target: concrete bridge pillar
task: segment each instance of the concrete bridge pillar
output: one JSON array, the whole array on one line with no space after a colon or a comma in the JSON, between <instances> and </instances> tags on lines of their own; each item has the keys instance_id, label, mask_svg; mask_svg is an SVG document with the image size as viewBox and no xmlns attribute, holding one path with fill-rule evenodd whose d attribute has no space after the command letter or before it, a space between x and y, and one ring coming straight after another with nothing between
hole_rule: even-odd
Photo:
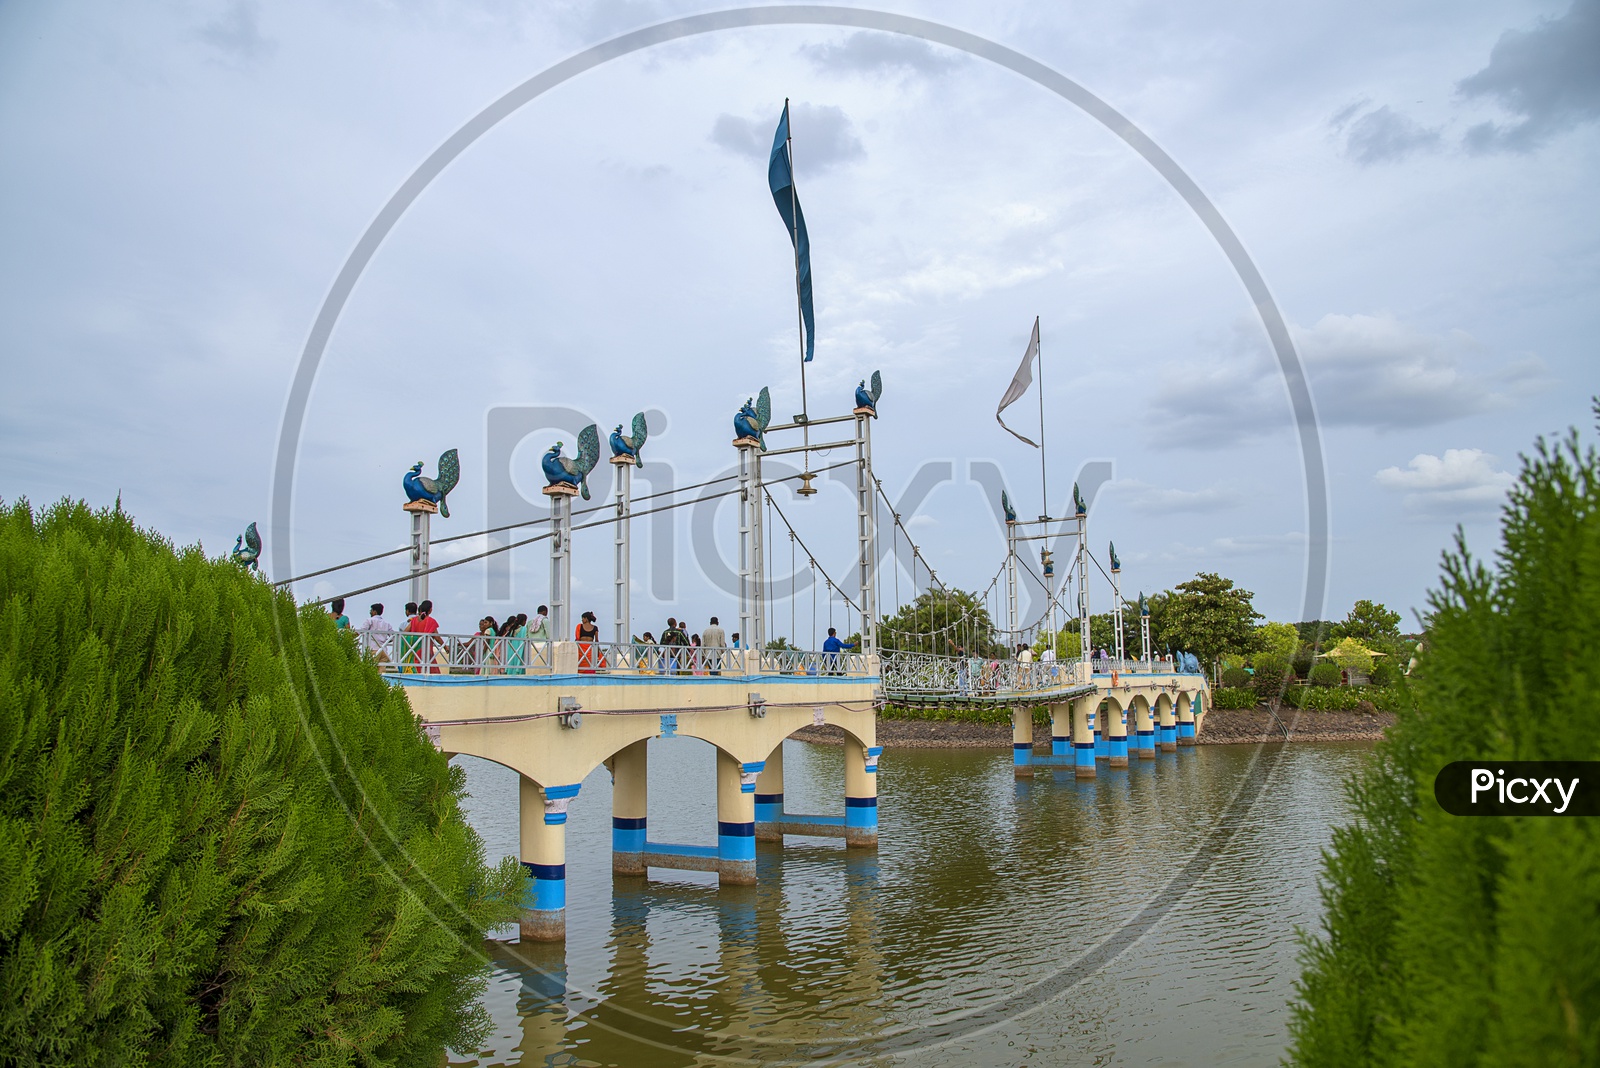
<instances>
[{"instance_id":1,"label":"concrete bridge pillar","mask_svg":"<svg viewBox=\"0 0 1600 1068\"><path fill-rule=\"evenodd\" d=\"M1109 743L1100 712L1095 702L1091 701L1088 716L1092 739L1094 758L1098 761L1105 761L1109 759Z\"/></svg>"},{"instance_id":2,"label":"concrete bridge pillar","mask_svg":"<svg viewBox=\"0 0 1600 1068\"><path fill-rule=\"evenodd\" d=\"M1142 697L1135 699L1130 707L1133 714L1137 752L1140 759L1154 759L1156 755L1154 723L1148 703Z\"/></svg>"},{"instance_id":3,"label":"concrete bridge pillar","mask_svg":"<svg viewBox=\"0 0 1600 1068\"><path fill-rule=\"evenodd\" d=\"M1053 758L1070 758L1073 751L1073 731L1071 717L1071 705L1066 703L1048 705L1052 725L1051 754Z\"/></svg>"},{"instance_id":4,"label":"concrete bridge pillar","mask_svg":"<svg viewBox=\"0 0 1600 1068\"><path fill-rule=\"evenodd\" d=\"M1103 713L1105 721L1104 729L1107 739L1108 763L1111 768L1128 768L1129 750L1126 724L1121 710L1114 701L1107 701Z\"/></svg>"},{"instance_id":5,"label":"concrete bridge pillar","mask_svg":"<svg viewBox=\"0 0 1600 1068\"><path fill-rule=\"evenodd\" d=\"M1075 778L1088 779L1097 777L1095 732L1091 724L1098 695L1093 694L1075 699L1070 705L1073 735L1074 769Z\"/></svg>"},{"instance_id":6,"label":"concrete bridge pillar","mask_svg":"<svg viewBox=\"0 0 1600 1068\"><path fill-rule=\"evenodd\" d=\"M579 784L545 787L524 776L520 780L521 862L531 881L524 899L520 922L521 938L532 941L561 941L565 936L566 875L565 870L565 828L568 801L578 794Z\"/></svg>"},{"instance_id":7,"label":"concrete bridge pillar","mask_svg":"<svg viewBox=\"0 0 1600 1068\"><path fill-rule=\"evenodd\" d=\"M620 874L645 875L647 871L644 857L647 834L648 790L648 740L639 740L617 752L612 759L613 793L613 871Z\"/></svg>"},{"instance_id":8,"label":"concrete bridge pillar","mask_svg":"<svg viewBox=\"0 0 1600 1068\"><path fill-rule=\"evenodd\" d=\"M1031 764L1033 747L1033 715L1031 707L1017 706L1012 708L1014 773L1015 778L1032 778L1034 769Z\"/></svg>"},{"instance_id":9,"label":"concrete bridge pillar","mask_svg":"<svg viewBox=\"0 0 1600 1068\"><path fill-rule=\"evenodd\" d=\"M755 793L756 777L763 764L746 765L719 748L717 754L718 837L717 868L720 883L732 885L753 885L756 881L755 854Z\"/></svg>"},{"instance_id":10,"label":"concrete bridge pillar","mask_svg":"<svg viewBox=\"0 0 1600 1068\"><path fill-rule=\"evenodd\" d=\"M1196 732L1194 710L1188 694L1180 693L1176 701L1177 717L1176 745L1184 747L1195 745Z\"/></svg>"},{"instance_id":11,"label":"concrete bridge pillar","mask_svg":"<svg viewBox=\"0 0 1600 1068\"><path fill-rule=\"evenodd\" d=\"M1157 705L1158 721L1158 729L1157 738L1160 751L1165 752L1175 752L1177 747L1177 732L1176 723L1171 702L1163 695L1158 701Z\"/></svg>"},{"instance_id":12,"label":"concrete bridge pillar","mask_svg":"<svg viewBox=\"0 0 1600 1068\"><path fill-rule=\"evenodd\" d=\"M878 746L866 747L852 735L847 735L845 741L845 839L847 847L876 847L878 839L877 777L878 759L882 749Z\"/></svg>"},{"instance_id":13,"label":"concrete bridge pillar","mask_svg":"<svg viewBox=\"0 0 1600 1068\"><path fill-rule=\"evenodd\" d=\"M756 840L782 842L783 834L779 823L783 817L784 795L783 746L781 741L767 759L756 780L754 799L754 816L756 827Z\"/></svg>"}]
</instances>

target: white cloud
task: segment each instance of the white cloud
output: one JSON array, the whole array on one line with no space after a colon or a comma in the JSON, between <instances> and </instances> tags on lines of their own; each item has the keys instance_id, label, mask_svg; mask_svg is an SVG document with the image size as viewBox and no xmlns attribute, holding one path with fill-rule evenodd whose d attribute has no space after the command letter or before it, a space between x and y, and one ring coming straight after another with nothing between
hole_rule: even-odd
<instances>
[{"instance_id":1,"label":"white cloud","mask_svg":"<svg viewBox=\"0 0 1600 1068\"><path fill-rule=\"evenodd\" d=\"M1248 498L1241 491L1220 486L1212 486L1194 490L1158 487L1138 480L1117 480L1104 487L1132 511L1151 514L1186 513L1208 513L1228 510L1244 504Z\"/></svg>"},{"instance_id":2,"label":"white cloud","mask_svg":"<svg viewBox=\"0 0 1600 1068\"><path fill-rule=\"evenodd\" d=\"M1381 487L1405 492L1404 505L1408 510L1420 516L1462 519L1492 515L1503 504L1507 490L1515 483L1515 476L1496 467L1495 457L1479 449L1447 449L1442 457L1425 453L1414 456L1405 469L1390 467L1378 471L1373 478Z\"/></svg>"}]
</instances>

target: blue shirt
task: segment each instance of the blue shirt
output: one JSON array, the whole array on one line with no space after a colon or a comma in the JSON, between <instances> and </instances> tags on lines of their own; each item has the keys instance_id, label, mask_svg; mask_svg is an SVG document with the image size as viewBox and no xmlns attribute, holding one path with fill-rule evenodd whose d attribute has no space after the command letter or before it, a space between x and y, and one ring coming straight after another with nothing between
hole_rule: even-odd
<instances>
[{"instance_id":1,"label":"blue shirt","mask_svg":"<svg viewBox=\"0 0 1600 1068\"><path fill-rule=\"evenodd\" d=\"M822 651L831 653L840 651L847 648L854 648L854 643L846 643L835 636L829 636L824 642Z\"/></svg>"}]
</instances>

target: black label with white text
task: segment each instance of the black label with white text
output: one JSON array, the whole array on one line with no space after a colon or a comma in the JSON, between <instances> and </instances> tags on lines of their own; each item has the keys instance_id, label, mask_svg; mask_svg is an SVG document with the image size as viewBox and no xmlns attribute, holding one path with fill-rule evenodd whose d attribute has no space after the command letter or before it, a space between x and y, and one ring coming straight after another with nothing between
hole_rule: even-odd
<instances>
[{"instance_id":1,"label":"black label with white text","mask_svg":"<svg viewBox=\"0 0 1600 1068\"><path fill-rule=\"evenodd\" d=\"M1600 762L1584 761L1457 761L1443 767L1433 783L1436 800L1445 811L1456 816L1600 816Z\"/></svg>"}]
</instances>

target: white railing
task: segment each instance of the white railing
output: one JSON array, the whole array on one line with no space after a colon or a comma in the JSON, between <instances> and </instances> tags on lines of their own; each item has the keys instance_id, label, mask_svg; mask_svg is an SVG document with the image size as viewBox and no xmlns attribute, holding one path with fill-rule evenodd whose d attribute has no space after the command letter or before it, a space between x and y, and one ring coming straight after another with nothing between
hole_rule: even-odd
<instances>
[{"instance_id":1,"label":"white railing","mask_svg":"<svg viewBox=\"0 0 1600 1068\"><path fill-rule=\"evenodd\" d=\"M403 632L357 632L358 645L386 671L422 674L462 674L505 675L548 674L553 666L553 647L551 642L517 637L476 634L464 635Z\"/></svg>"},{"instance_id":2,"label":"white railing","mask_svg":"<svg viewBox=\"0 0 1600 1068\"><path fill-rule=\"evenodd\" d=\"M358 646L388 672L415 674L483 675L493 676L544 675L556 673L697 676L775 674L816 677L829 676L863 677L870 674L869 659L861 653L788 650L755 651L628 642L553 642L490 635L426 634L407 632L356 632Z\"/></svg>"},{"instance_id":3,"label":"white railing","mask_svg":"<svg viewBox=\"0 0 1600 1068\"><path fill-rule=\"evenodd\" d=\"M1054 690L1087 682L1080 661L1065 661L1022 663L1017 661L901 652L883 652L880 669L885 691L890 694L938 696L989 696Z\"/></svg>"}]
</instances>

